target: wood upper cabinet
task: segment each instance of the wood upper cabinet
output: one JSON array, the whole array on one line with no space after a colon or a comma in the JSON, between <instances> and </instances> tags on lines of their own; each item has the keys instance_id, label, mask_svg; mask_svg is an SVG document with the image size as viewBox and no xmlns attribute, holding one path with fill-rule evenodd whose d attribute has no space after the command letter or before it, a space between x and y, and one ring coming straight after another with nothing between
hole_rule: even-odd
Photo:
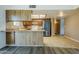
<instances>
[{"instance_id":1,"label":"wood upper cabinet","mask_svg":"<svg viewBox=\"0 0 79 59\"><path fill-rule=\"evenodd\" d=\"M31 18L32 10L6 10L6 17L7 21L18 21L19 20L20 21L31 20Z\"/></svg>"}]
</instances>

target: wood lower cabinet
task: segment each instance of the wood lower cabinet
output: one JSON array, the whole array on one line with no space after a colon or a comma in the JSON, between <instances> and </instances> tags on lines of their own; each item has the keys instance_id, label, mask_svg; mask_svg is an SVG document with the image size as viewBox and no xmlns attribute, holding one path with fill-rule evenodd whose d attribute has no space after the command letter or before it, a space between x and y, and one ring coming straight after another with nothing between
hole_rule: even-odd
<instances>
[{"instance_id":1,"label":"wood lower cabinet","mask_svg":"<svg viewBox=\"0 0 79 59\"><path fill-rule=\"evenodd\" d=\"M13 32L6 32L6 44L14 44L15 42L15 33Z\"/></svg>"}]
</instances>

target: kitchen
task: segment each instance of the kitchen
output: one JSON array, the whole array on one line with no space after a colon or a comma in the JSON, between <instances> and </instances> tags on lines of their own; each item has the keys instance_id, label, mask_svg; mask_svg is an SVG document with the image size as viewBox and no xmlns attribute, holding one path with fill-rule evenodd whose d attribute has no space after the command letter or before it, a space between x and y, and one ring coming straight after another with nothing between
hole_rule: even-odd
<instances>
[{"instance_id":1,"label":"kitchen","mask_svg":"<svg viewBox=\"0 0 79 59\"><path fill-rule=\"evenodd\" d=\"M31 14L34 12L31 10L6 10L6 44L12 46L44 46L44 42L43 41L44 37L50 37L51 35L51 19L50 18L46 18L46 15L44 14Z\"/></svg>"}]
</instances>

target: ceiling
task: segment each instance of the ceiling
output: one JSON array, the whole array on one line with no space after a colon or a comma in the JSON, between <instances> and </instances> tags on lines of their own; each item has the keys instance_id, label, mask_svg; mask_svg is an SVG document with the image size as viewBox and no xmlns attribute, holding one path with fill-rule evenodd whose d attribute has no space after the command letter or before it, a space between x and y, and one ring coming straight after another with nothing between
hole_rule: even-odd
<instances>
[{"instance_id":1,"label":"ceiling","mask_svg":"<svg viewBox=\"0 0 79 59\"><path fill-rule=\"evenodd\" d=\"M65 18L66 17L72 15L78 12L79 12L78 9L79 11L78 7L79 9L79 5L37 5L37 7L35 8L29 8L29 5L0 5L0 10L32 10L33 12L33 14L46 14L48 18L49 17L53 17L51 18L56 17L58 17L60 11L62 11Z\"/></svg>"},{"instance_id":2,"label":"ceiling","mask_svg":"<svg viewBox=\"0 0 79 59\"><path fill-rule=\"evenodd\" d=\"M55 17L59 17L59 14L61 10L35 10L34 9L33 14L46 14L48 16L46 17L51 17L51 18ZM65 17L70 16L79 12L78 10L62 10L64 18Z\"/></svg>"},{"instance_id":3,"label":"ceiling","mask_svg":"<svg viewBox=\"0 0 79 59\"><path fill-rule=\"evenodd\" d=\"M0 8L9 9L23 9L36 10L71 10L79 7L79 5L36 5L36 8L29 8L29 5L0 5Z\"/></svg>"}]
</instances>

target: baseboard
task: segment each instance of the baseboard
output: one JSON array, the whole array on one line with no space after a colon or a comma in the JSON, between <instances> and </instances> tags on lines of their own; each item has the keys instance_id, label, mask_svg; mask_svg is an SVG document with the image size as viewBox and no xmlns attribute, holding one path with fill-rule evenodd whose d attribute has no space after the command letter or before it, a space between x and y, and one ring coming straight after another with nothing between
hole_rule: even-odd
<instances>
[{"instance_id":1,"label":"baseboard","mask_svg":"<svg viewBox=\"0 0 79 59\"><path fill-rule=\"evenodd\" d=\"M7 45L5 46L10 46L21 47L50 47L54 48L52 47L61 48L74 48L79 49L78 47L74 47L62 46L55 46L43 45Z\"/></svg>"},{"instance_id":2,"label":"baseboard","mask_svg":"<svg viewBox=\"0 0 79 59\"><path fill-rule=\"evenodd\" d=\"M69 39L79 43L79 41L73 38L66 35L63 36Z\"/></svg>"}]
</instances>

